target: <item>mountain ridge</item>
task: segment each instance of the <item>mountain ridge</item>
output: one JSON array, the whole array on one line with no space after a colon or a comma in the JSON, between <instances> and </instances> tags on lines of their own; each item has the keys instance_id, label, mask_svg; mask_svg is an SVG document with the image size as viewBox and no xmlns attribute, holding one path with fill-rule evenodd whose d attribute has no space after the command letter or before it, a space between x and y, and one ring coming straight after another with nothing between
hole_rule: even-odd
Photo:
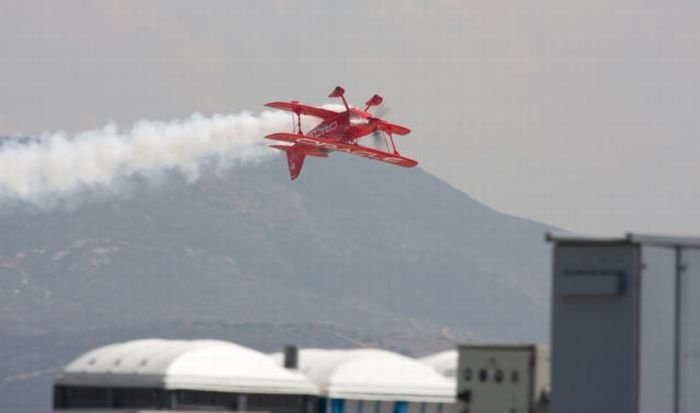
<instances>
[{"instance_id":1,"label":"mountain ridge","mask_svg":"<svg viewBox=\"0 0 700 413\"><path fill-rule=\"evenodd\" d=\"M204 170L196 183L186 184L181 177L165 176L159 187L149 187L134 180L131 191L115 198L102 197L48 211L10 212L0 217L0 323L14 338L0 350L12 364L7 377L29 377L12 384L21 388L50 384L50 373L29 374L43 371L42 362L56 368L69 361L67 348L75 348L73 356L104 339L130 339L146 332L166 336L194 337L209 330L195 327L197 322L228 326L259 325L250 338L235 334L223 335L267 349L280 346L296 327L319 339L315 346L339 346L332 331L357 341L413 354L441 349L453 342L443 338L451 335L461 340L544 341L547 334L548 282L546 278L547 256L543 236L548 226L497 212L421 170L397 168L339 155L323 162L309 162L299 180L290 183L282 158L223 171ZM33 325L42 347L26 354L16 343L31 339ZM66 350L56 359L40 353L52 354L51 337L60 337ZM264 329L281 330L273 339ZM275 326L297 326L286 330Z\"/></svg>"}]
</instances>

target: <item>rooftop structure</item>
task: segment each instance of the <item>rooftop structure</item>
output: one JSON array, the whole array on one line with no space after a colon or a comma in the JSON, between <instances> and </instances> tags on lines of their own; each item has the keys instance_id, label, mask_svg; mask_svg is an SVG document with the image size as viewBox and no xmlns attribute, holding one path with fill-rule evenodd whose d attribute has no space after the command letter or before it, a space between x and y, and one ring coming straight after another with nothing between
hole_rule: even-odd
<instances>
[{"instance_id":1,"label":"rooftop structure","mask_svg":"<svg viewBox=\"0 0 700 413\"><path fill-rule=\"evenodd\" d=\"M458 351L454 349L445 351L425 356L418 359L420 361L432 367L440 374L448 378L456 378L456 371L458 363Z\"/></svg>"},{"instance_id":2,"label":"rooftop structure","mask_svg":"<svg viewBox=\"0 0 700 413\"><path fill-rule=\"evenodd\" d=\"M210 406L241 410L275 410L258 395L299 396L313 396L318 394L318 388L299 372L283 369L265 354L230 342L211 340L176 340L144 339L104 346L84 354L65 367L56 381L55 404L57 408L84 407L110 407L173 408ZM307 400L296 397L289 405L301 405L300 400Z\"/></svg>"},{"instance_id":3,"label":"rooftop structure","mask_svg":"<svg viewBox=\"0 0 700 413\"><path fill-rule=\"evenodd\" d=\"M304 349L299 351L299 369L320 388L321 394L331 398L376 400L450 403L455 401L455 387L453 382L442 377L432 368L414 359L388 351L372 349L336 350L312 349ZM275 354L274 357L281 361L281 354Z\"/></svg>"}]
</instances>

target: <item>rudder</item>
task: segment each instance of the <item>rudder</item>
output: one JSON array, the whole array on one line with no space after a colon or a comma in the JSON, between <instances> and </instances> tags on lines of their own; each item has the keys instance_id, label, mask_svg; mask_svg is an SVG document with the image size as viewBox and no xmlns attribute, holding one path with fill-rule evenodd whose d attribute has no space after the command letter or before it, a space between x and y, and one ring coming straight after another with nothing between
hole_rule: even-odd
<instances>
[{"instance_id":1,"label":"rudder","mask_svg":"<svg viewBox=\"0 0 700 413\"><path fill-rule=\"evenodd\" d=\"M305 155L293 149L286 150L288 164L291 180L295 180L300 174L304 163Z\"/></svg>"},{"instance_id":2,"label":"rudder","mask_svg":"<svg viewBox=\"0 0 700 413\"><path fill-rule=\"evenodd\" d=\"M323 153L313 154L315 153L308 153L309 149L296 145L270 145L270 147L280 150L286 153L291 180L295 179L300 175L304 161L306 155L320 156L327 157L327 154ZM311 150L318 152L316 148L310 147Z\"/></svg>"}]
</instances>

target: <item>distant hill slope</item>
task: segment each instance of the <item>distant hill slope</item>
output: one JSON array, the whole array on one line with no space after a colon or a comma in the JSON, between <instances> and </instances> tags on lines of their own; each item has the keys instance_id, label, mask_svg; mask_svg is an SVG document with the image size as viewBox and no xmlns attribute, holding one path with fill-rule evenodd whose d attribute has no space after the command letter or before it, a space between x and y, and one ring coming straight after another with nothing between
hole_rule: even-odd
<instances>
[{"instance_id":1,"label":"distant hill slope","mask_svg":"<svg viewBox=\"0 0 700 413\"><path fill-rule=\"evenodd\" d=\"M396 349L409 352L436 347L438 331L453 331L457 340L472 336L492 340L545 340L547 331L548 285L547 248L542 239L547 226L494 211L421 170L397 168L337 154L325 162L310 158L300 179L290 183L282 158L255 166L240 167L223 174L209 173L192 186L170 177L160 188L139 188L126 197L90 201L73 208L42 212L6 212L0 218L0 324L16 338L31 326L39 325L42 338L58 332L103 329L139 333L144 325L162 326L145 331L166 336L172 323L206 322L227 324L332 326L365 337L371 333L374 345L394 346L387 336L403 335L416 343L397 345ZM30 357L22 368L21 352L0 346L0 354L15 354L12 375L41 368ZM274 347L285 335L273 339L249 338L260 347ZM318 345L338 346L332 340ZM75 356L84 346L76 345Z\"/></svg>"}]
</instances>

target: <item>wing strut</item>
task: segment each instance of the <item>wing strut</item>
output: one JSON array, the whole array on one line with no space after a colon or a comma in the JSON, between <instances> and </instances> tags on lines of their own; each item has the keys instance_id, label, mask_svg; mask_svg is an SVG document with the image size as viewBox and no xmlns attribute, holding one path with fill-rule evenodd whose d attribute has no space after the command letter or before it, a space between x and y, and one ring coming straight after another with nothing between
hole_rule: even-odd
<instances>
[{"instance_id":1,"label":"wing strut","mask_svg":"<svg viewBox=\"0 0 700 413\"><path fill-rule=\"evenodd\" d=\"M395 142L394 142L392 134L389 132L385 133L388 135L390 140L393 151L393 152L395 155L399 155L399 153L397 149L396 150Z\"/></svg>"},{"instance_id":2,"label":"wing strut","mask_svg":"<svg viewBox=\"0 0 700 413\"><path fill-rule=\"evenodd\" d=\"M301 117L302 110L301 106L298 105L299 101L292 101L292 109L293 115L292 115L293 119L295 114L297 119L296 126L296 133L300 135L304 135L303 134L301 127L301 120L300 115ZM293 124L294 126L294 121Z\"/></svg>"}]
</instances>

